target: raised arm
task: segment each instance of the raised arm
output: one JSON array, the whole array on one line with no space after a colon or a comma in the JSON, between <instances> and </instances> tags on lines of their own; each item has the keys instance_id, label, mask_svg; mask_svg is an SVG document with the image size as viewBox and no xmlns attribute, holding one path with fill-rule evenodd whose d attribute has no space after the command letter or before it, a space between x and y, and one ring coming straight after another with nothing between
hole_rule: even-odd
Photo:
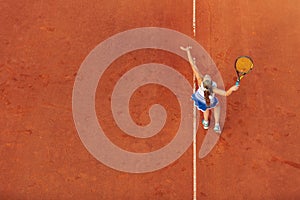
<instances>
[{"instance_id":1,"label":"raised arm","mask_svg":"<svg viewBox=\"0 0 300 200\"><path fill-rule=\"evenodd\" d=\"M213 88L213 92L220 95L224 96L228 96L232 94L233 91L237 91L239 87L240 86L235 85L231 87L230 87L227 91L220 89L216 87Z\"/></svg>"},{"instance_id":2,"label":"raised arm","mask_svg":"<svg viewBox=\"0 0 300 200\"><path fill-rule=\"evenodd\" d=\"M180 47L182 50L187 52L188 59L194 73L197 79L199 84L202 82L203 76L200 72L199 70L194 62L193 58L191 54L190 49L193 47L188 46L190 47L183 48L185 47Z\"/></svg>"}]
</instances>

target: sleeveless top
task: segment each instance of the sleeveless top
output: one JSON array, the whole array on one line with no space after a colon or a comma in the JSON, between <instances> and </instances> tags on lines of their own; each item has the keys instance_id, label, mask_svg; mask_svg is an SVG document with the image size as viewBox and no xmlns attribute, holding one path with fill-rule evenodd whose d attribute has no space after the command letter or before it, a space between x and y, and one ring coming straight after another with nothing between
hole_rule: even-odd
<instances>
[{"instance_id":1,"label":"sleeveless top","mask_svg":"<svg viewBox=\"0 0 300 200\"><path fill-rule=\"evenodd\" d=\"M196 97L196 99L205 104L206 104L206 103L204 95L204 91L206 90L203 86L203 81L200 86L196 92L195 91L194 97ZM213 93L209 96L210 100L210 105L213 105L217 102L215 101L219 101L215 98L215 94ZM212 86L213 88L218 86L217 85L215 82L214 82L212 82Z\"/></svg>"}]
</instances>

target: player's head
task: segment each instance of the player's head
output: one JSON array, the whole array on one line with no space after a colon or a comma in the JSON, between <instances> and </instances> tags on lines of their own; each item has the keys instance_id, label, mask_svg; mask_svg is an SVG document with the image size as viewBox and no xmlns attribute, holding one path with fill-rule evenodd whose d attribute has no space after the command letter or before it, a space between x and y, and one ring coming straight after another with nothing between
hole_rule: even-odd
<instances>
[{"instance_id":1,"label":"player's head","mask_svg":"<svg viewBox=\"0 0 300 200\"><path fill-rule=\"evenodd\" d=\"M211 75L205 75L203 78L203 87L206 89L210 89L212 86L212 80L210 76Z\"/></svg>"}]
</instances>

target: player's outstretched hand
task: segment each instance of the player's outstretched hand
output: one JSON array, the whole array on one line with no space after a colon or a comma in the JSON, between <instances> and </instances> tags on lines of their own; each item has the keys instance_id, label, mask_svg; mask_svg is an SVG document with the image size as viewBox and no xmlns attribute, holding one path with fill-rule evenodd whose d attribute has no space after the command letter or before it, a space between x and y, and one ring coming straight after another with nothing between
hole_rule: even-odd
<instances>
[{"instance_id":1,"label":"player's outstretched hand","mask_svg":"<svg viewBox=\"0 0 300 200\"><path fill-rule=\"evenodd\" d=\"M231 87L232 92L233 91L237 91L239 89L239 85L235 85Z\"/></svg>"},{"instance_id":2,"label":"player's outstretched hand","mask_svg":"<svg viewBox=\"0 0 300 200\"><path fill-rule=\"evenodd\" d=\"M181 45L180 49L184 51L188 51L193 48L191 46L183 47Z\"/></svg>"}]
</instances>

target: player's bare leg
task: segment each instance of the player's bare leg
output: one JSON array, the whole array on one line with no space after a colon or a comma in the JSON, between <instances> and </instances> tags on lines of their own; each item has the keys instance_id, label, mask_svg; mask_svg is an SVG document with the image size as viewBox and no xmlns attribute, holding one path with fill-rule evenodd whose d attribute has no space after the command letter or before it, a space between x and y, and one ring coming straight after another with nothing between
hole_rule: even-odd
<instances>
[{"instance_id":1,"label":"player's bare leg","mask_svg":"<svg viewBox=\"0 0 300 200\"><path fill-rule=\"evenodd\" d=\"M203 112L204 118L202 122L203 126L203 128L207 130L209 127L209 120L208 122L209 114L209 110L205 110L207 111Z\"/></svg>"},{"instance_id":2,"label":"player's bare leg","mask_svg":"<svg viewBox=\"0 0 300 200\"><path fill-rule=\"evenodd\" d=\"M203 111L204 120L207 121L208 121L209 117L209 110L207 109L204 113Z\"/></svg>"},{"instance_id":3,"label":"player's bare leg","mask_svg":"<svg viewBox=\"0 0 300 200\"><path fill-rule=\"evenodd\" d=\"M214 131L218 133L221 133L220 124L219 126L220 114L220 106L219 104L214 108L214 112L215 124Z\"/></svg>"}]
</instances>

